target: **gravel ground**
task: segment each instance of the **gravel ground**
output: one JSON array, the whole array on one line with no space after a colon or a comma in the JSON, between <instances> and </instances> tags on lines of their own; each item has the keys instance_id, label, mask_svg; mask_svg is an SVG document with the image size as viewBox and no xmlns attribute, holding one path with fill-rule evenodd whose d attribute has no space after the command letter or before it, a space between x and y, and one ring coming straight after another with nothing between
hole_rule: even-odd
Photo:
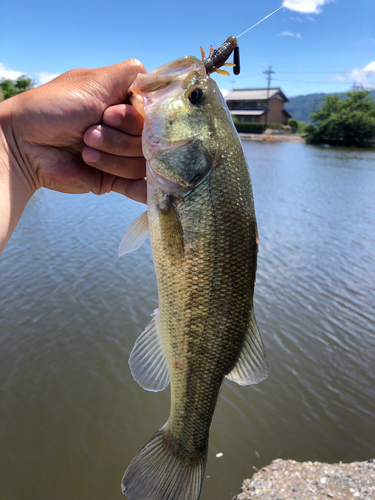
<instances>
[{"instance_id":1,"label":"gravel ground","mask_svg":"<svg viewBox=\"0 0 375 500\"><path fill-rule=\"evenodd\" d=\"M252 499L265 500L315 500L344 499L375 500L375 460L371 459L366 462L360 462L332 464L317 462L298 462L291 460L277 459L253 475L252 479L245 479L242 486L242 492L235 496L232 500L248 500Z\"/></svg>"}]
</instances>

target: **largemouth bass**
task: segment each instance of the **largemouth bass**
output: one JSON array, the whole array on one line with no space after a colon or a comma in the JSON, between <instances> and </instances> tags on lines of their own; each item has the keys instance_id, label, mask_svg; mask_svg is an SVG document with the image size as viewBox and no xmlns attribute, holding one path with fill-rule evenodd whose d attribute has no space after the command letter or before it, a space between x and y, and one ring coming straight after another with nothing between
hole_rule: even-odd
<instances>
[{"instance_id":1,"label":"largemouth bass","mask_svg":"<svg viewBox=\"0 0 375 500\"><path fill-rule=\"evenodd\" d=\"M136 342L129 361L133 376L144 389L159 391L171 384L171 407L168 421L137 454L126 471L122 481L123 492L129 500L195 500L199 498L205 471L210 426L224 376L242 385L255 384L268 377L268 368L263 345L254 317L253 300L257 258L258 240L251 182L243 149L224 99L216 84L207 73L204 64L194 57L184 57L146 74L139 74L131 89L134 96L133 103L144 116L143 151L147 161L148 209L129 228L120 246L119 254L127 253L139 247L149 231L158 286L159 306L151 322Z\"/></svg>"}]
</instances>

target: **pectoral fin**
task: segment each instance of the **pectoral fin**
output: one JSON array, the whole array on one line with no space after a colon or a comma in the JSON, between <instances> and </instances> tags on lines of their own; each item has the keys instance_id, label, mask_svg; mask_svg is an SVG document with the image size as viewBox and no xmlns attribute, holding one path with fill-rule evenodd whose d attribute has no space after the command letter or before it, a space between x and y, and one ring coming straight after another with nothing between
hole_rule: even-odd
<instances>
[{"instance_id":1,"label":"pectoral fin","mask_svg":"<svg viewBox=\"0 0 375 500\"><path fill-rule=\"evenodd\" d=\"M170 381L169 374L169 369L165 352L160 334L159 310L156 309L152 320L137 340L131 353L129 359L129 363L131 371L133 377L144 389L155 392L164 390L168 385Z\"/></svg>"},{"instance_id":2,"label":"pectoral fin","mask_svg":"<svg viewBox=\"0 0 375 500\"><path fill-rule=\"evenodd\" d=\"M248 327L241 352L234 369L225 377L241 385L257 384L268 377L268 364L266 358L264 346L255 319L254 310L252 310Z\"/></svg>"},{"instance_id":3,"label":"pectoral fin","mask_svg":"<svg viewBox=\"0 0 375 500\"><path fill-rule=\"evenodd\" d=\"M147 236L149 231L148 227L148 223L147 210L136 219L133 222L128 228L123 238L120 243L119 247L118 252L119 257L126 254L138 249L144 242Z\"/></svg>"}]
</instances>

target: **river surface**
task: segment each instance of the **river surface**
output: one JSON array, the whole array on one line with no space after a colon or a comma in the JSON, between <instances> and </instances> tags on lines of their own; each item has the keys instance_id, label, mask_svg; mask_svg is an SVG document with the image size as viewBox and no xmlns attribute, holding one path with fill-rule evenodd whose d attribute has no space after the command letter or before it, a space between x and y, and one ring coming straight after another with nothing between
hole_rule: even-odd
<instances>
[{"instance_id":1,"label":"river surface","mask_svg":"<svg viewBox=\"0 0 375 500\"><path fill-rule=\"evenodd\" d=\"M127 360L135 340L148 323L157 303L157 290L149 241L137 252L118 260L117 248L126 228L144 207L113 193L99 198L92 195L69 196L41 189L31 200L20 223L0 259L0 500L121 500L120 481L124 471L136 453L167 420L169 411L169 389L158 394L144 391L131 377ZM375 454L375 152L310 146L302 144L245 142L252 180L260 237L255 307L258 323L266 347L270 369L269 379L254 387L242 387L225 380L212 426L208 463L201 500L229 500L239 489L243 479L275 458L332 462L366 460Z\"/></svg>"}]
</instances>

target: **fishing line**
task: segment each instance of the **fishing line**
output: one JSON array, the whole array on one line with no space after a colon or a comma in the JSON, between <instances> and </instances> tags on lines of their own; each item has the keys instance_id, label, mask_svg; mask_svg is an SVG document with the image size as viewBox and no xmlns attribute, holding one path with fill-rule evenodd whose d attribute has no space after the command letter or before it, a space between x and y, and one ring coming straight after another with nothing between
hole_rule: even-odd
<instances>
[{"instance_id":1,"label":"fishing line","mask_svg":"<svg viewBox=\"0 0 375 500\"><path fill-rule=\"evenodd\" d=\"M290 3L291 3L292 0L290 0L286 2L280 7L268 15L258 22L252 26L236 37L237 39L241 36L246 33L250 30L254 28L256 26L261 23L268 18L283 8Z\"/></svg>"},{"instance_id":2,"label":"fishing line","mask_svg":"<svg viewBox=\"0 0 375 500\"><path fill-rule=\"evenodd\" d=\"M211 45L211 50L209 55L206 59L203 48L201 46L201 51L202 59L206 69L207 75L215 71L223 75L230 75L226 70L219 69L224 65L229 66L233 66L233 73L237 76L240 72L240 67L239 48L237 39L244 34L277 12L292 2L294 0L284 0L283 5L265 17L236 37L231 36L219 47L217 49L213 50ZM234 52L234 58L233 63L226 63L227 59Z\"/></svg>"}]
</instances>

